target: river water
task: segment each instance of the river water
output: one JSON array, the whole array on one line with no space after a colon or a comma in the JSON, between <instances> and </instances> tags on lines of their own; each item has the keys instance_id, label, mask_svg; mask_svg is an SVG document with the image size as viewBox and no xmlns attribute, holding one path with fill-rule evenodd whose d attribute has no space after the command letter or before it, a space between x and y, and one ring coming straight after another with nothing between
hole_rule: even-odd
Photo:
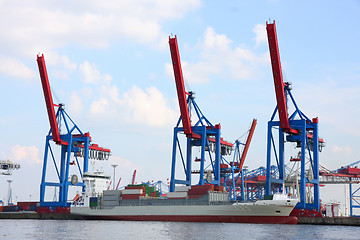
<instances>
[{"instance_id":1,"label":"river water","mask_svg":"<svg viewBox=\"0 0 360 240\"><path fill-rule=\"evenodd\" d=\"M228 239L260 239L264 240L299 239L305 240L310 239L324 239L328 240L337 239L360 239L360 227L344 226L299 225L280 225L258 224L207 223L187 223L165 222L136 222L114 221L91 221L69 220L0 220L0 239L19 240L32 239L43 240L47 239L56 240L64 239L69 240L77 240L84 239L88 240L97 239L103 240L120 239L172 239L176 240L203 239L209 240Z\"/></svg>"}]
</instances>

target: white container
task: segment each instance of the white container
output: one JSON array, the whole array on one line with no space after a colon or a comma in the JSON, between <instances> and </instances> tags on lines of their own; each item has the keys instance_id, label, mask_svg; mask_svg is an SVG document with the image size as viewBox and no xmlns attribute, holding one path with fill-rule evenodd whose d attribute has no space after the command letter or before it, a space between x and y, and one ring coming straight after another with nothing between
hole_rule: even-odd
<instances>
[{"instance_id":1,"label":"white container","mask_svg":"<svg viewBox=\"0 0 360 240\"><path fill-rule=\"evenodd\" d=\"M168 192L167 194L167 198L169 199L174 198L186 198L188 196L187 192Z\"/></svg>"},{"instance_id":2,"label":"white container","mask_svg":"<svg viewBox=\"0 0 360 240\"><path fill-rule=\"evenodd\" d=\"M143 194L143 189L124 189L123 191L122 189L122 193L123 195L130 194Z\"/></svg>"},{"instance_id":3,"label":"white container","mask_svg":"<svg viewBox=\"0 0 360 240\"><path fill-rule=\"evenodd\" d=\"M175 192L187 192L190 188L191 190L191 186L175 186Z\"/></svg>"},{"instance_id":4,"label":"white container","mask_svg":"<svg viewBox=\"0 0 360 240\"><path fill-rule=\"evenodd\" d=\"M121 196L121 191L119 190L104 190L103 193L104 196Z\"/></svg>"}]
</instances>

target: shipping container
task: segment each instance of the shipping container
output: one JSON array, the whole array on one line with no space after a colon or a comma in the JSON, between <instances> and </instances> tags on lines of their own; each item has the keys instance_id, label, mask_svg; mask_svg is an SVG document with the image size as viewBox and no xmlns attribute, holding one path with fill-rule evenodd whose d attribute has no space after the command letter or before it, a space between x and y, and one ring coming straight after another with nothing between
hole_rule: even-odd
<instances>
[{"instance_id":1,"label":"shipping container","mask_svg":"<svg viewBox=\"0 0 360 240\"><path fill-rule=\"evenodd\" d=\"M120 196L121 194L121 190L104 190L103 193L104 196Z\"/></svg>"},{"instance_id":2,"label":"shipping container","mask_svg":"<svg viewBox=\"0 0 360 240\"><path fill-rule=\"evenodd\" d=\"M202 195L206 194L209 190L205 189L191 189L188 191L188 195Z\"/></svg>"},{"instance_id":3,"label":"shipping container","mask_svg":"<svg viewBox=\"0 0 360 240\"><path fill-rule=\"evenodd\" d=\"M120 196L112 195L108 196L110 195L104 195L103 198L104 201L112 201L117 200L117 202L120 198Z\"/></svg>"},{"instance_id":4,"label":"shipping container","mask_svg":"<svg viewBox=\"0 0 360 240\"><path fill-rule=\"evenodd\" d=\"M203 195L204 197L204 194L200 195L194 195L196 194L192 195L188 195L188 198L191 199L197 199L202 197Z\"/></svg>"},{"instance_id":5,"label":"shipping container","mask_svg":"<svg viewBox=\"0 0 360 240\"><path fill-rule=\"evenodd\" d=\"M187 192L191 187L192 186L175 186L175 192Z\"/></svg>"},{"instance_id":6,"label":"shipping container","mask_svg":"<svg viewBox=\"0 0 360 240\"><path fill-rule=\"evenodd\" d=\"M191 186L191 190L194 189L205 189L210 191L214 191L214 185L212 184L207 184L203 185L193 185Z\"/></svg>"},{"instance_id":7,"label":"shipping container","mask_svg":"<svg viewBox=\"0 0 360 240\"><path fill-rule=\"evenodd\" d=\"M140 199L140 194L128 194L126 195L122 195L122 199L124 200L131 199Z\"/></svg>"},{"instance_id":8,"label":"shipping container","mask_svg":"<svg viewBox=\"0 0 360 240\"><path fill-rule=\"evenodd\" d=\"M124 189L122 193L123 195L132 194L142 194L146 192L142 190L144 189L126 189L125 190Z\"/></svg>"},{"instance_id":9,"label":"shipping container","mask_svg":"<svg viewBox=\"0 0 360 240\"><path fill-rule=\"evenodd\" d=\"M172 198L185 198L189 195L188 194L187 192L170 192L167 194L167 198L169 199Z\"/></svg>"},{"instance_id":10,"label":"shipping container","mask_svg":"<svg viewBox=\"0 0 360 240\"><path fill-rule=\"evenodd\" d=\"M224 186L220 185L220 186L215 185L214 187L214 191L218 191L223 192L224 190Z\"/></svg>"}]
</instances>

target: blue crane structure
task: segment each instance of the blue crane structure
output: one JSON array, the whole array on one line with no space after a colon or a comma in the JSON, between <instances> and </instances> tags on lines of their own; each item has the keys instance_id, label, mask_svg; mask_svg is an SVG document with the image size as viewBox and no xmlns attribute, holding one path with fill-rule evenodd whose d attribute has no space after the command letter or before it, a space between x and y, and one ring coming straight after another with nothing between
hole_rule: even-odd
<instances>
[{"instance_id":1,"label":"blue crane structure","mask_svg":"<svg viewBox=\"0 0 360 240\"><path fill-rule=\"evenodd\" d=\"M289 142L296 143L296 147L300 149L299 159L300 163L300 182L299 186L300 190L299 202L296 207L302 209L313 209L320 210L319 185L319 152L324 145L324 141L319 139L318 130L318 118L309 119L300 109L296 103L291 91L291 83L284 83L282 73L280 58L276 32L275 21L272 23L266 23L267 32L272 69L274 81L277 105L268 123L267 146L267 165L265 195L269 195L275 191L286 192L285 179L285 142ZM307 193L312 195L312 201L306 200L306 186L313 186L312 192ZM271 166L275 158L278 174L271 176ZM290 116L288 113L288 96L295 110ZM278 144L275 143L273 129L278 130ZM275 116L277 112L280 120L275 122ZM307 170L306 165L307 157L309 162Z\"/></svg>"},{"instance_id":2,"label":"blue crane structure","mask_svg":"<svg viewBox=\"0 0 360 240\"><path fill-rule=\"evenodd\" d=\"M89 159L107 160L111 153L110 149L103 148L91 143L90 133L81 131L80 129L65 111L64 104L54 104L53 101L47 72L44 57L43 55L38 55L37 60L42 86L48 115L50 124L50 130L46 138L45 149L40 190L40 206L59 207L65 207L69 206L68 195L69 186L81 187L81 191L85 191L85 185L82 181L83 173L88 172L88 167ZM55 187L56 192L58 187L58 199L51 201L45 201L45 195L47 187ZM49 177L47 173L49 163L48 159L52 160L52 166L56 174L56 181ZM61 147L60 158L56 158L56 154L52 146L54 144ZM61 132L61 126L65 126L65 133ZM74 173L70 178L70 172ZM57 108L56 114L54 106ZM80 159L83 158L82 165ZM73 155L74 161L70 156ZM69 169L73 167L75 169Z\"/></svg>"},{"instance_id":3,"label":"blue crane structure","mask_svg":"<svg viewBox=\"0 0 360 240\"><path fill-rule=\"evenodd\" d=\"M224 168L225 171L229 172L227 180L225 177L225 182L227 182L230 187L229 191L235 195L235 199L241 201L246 201L246 196L244 182L245 175L246 173L244 167L243 169L244 164L247 154L255 129L257 123L257 119L253 119L251 126L248 131L247 136L245 143L242 143L239 138L234 142L235 148L233 157L233 161L230 164L230 168ZM237 184L240 180L241 185L239 188ZM243 148L241 152L241 147Z\"/></svg>"},{"instance_id":4,"label":"blue crane structure","mask_svg":"<svg viewBox=\"0 0 360 240\"><path fill-rule=\"evenodd\" d=\"M360 187L356 186L354 189L353 184L354 184L358 185L360 176L360 169L356 167L360 162L360 161L357 161L342 167L336 170L331 172L331 174L346 174L346 177L350 178L349 179L348 184L349 182L349 194L350 212L350 216L355 216L359 217L360 215L355 213L354 209L360 209ZM355 166L354 168L351 167Z\"/></svg>"},{"instance_id":5,"label":"blue crane structure","mask_svg":"<svg viewBox=\"0 0 360 240\"><path fill-rule=\"evenodd\" d=\"M205 116L200 109L195 100L195 95L193 91L186 92L185 89L177 40L176 36L173 38L169 37L169 44L177 92L180 111L180 117L174 129L172 160L170 184L170 192L175 191L175 185L180 184L190 186L192 183L192 174L199 174L199 180L198 185L213 184L216 186L224 185L230 193L230 198L235 200L235 173L238 173L242 167L251 139L249 137L242 154L241 161L236 161L230 162L226 160L224 156L232 154L235 145L226 141L221 137L221 124L212 124ZM181 160L185 178L181 179L176 176L176 164L179 159ZM194 148L198 148L200 155L193 159ZM192 163L194 161L199 164L198 170L193 170ZM235 146L235 152L239 152L239 142ZM254 119L251 134L252 136L256 123ZM186 136L186 141L178 137L182 134ZM232 179L231 184L226 184L228 179ZM182 148L185 144L186 152L184 153Z\"/></svg>"},{"instance_id":6,"label":"blue crane structure","mask_svg":"<svg viewBox=\"0 0 360 240\"><path fill-rule=\"evenodd\" d=\"M221 135L221 124L214 125L205 117L196 102L194 92L185 92L184 82L182 72L180 58L176 36L173 38L169 37L169 42L172 61L176 85L180 110L181 115L174 129L174 133L170 187L171 192L175 191L175 184L182 184L190 186L192 182L192 173L197 173L200 175L198 184L203 185L206 183L211 183L219 186L221 180L220 171L220 165L222 161L222 155L227 155L231 153L234 144L222 140ZM177 148L179 152L182 162L186 179L176 179L175 175L177 154ZM200 147L200 157L195 160L200 163L199 171L192 171L192 147ZM186 160L185 162L178 136L181 132L186 135ZM196 113L197 121L195 124L191 125L191 115L192 110ZM205 166L205 154L207 150L210 163L210 166ZM205 181L205 170L207 170L207 177ZM179 126L182 121L182 127Z\"/></svg>"}]
</instances>

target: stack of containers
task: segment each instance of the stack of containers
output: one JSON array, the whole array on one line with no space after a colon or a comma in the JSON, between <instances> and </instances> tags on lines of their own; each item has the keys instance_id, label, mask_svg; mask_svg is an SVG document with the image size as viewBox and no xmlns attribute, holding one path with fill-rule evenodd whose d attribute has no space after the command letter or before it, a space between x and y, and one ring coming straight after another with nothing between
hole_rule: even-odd
<instances>
[{"instance_id":1,"label":"stack of containers","mask_svg":"<svg viewBox=\"0 0 360 240\"><path fill-rule=\"evenodd\" d=\"M214 187L214 191L224 192L224 186L220 185L220 186L215 185Z\"/></svg>"},{"instance_id":2,"label":"stack of containers","mask_svg":"<svg viewBox=\"0 0 360 240\"><path fill-rule=\"evenodd\" d=\"M214 191L214 186L213 184L210 184L206 185L193 185L192 184L191 189L188 190L188 195L189 199L196 199L201 197L206 194L210 191Z\"/></svg>"},{"instance_id":3,"label":"stack of containers","mask_svg":"<svg viewBox=\"0 0 360 240\"><path fill-rule=\"evenodd\" d=\"M156 191L152 192L150 196L153 197L159 197L159 191Z\"/></svg>"},{"instance_id":4,"label":"stack of containers","mask_svg":"<svg viewBox=\"0 0 360 240\"><path fill-rule=\"evenodd\" d=\"M190 186L175 186L175 192L170 192L167 194L167 198L170 199L186 199L188 196L188 190L192 187Z\"/></svg>"},{"instance_id":5,"label":"stack of containers","mask_svg":"<svg viewBox=\"0 0 360 240\"><path fill-rule=\"evenodd\" d=\"M103 207L106 208L112 208L119 205L119 203L121 195L121 191L119 190L104 190L103 193Z\"/></svg>"},{"instance_id":6,"label":"stack of containers","mask_svg":"<svg viewBox=\"0 0 360 240\"><path fill-rule=\"evenodd\" d=\"M38 202L18 202L17 205L19 208L19 210L28 211L35 211L36 209L36 205L37 207Z\"/></svg>"},{"instance_id":7,"label":"stack of containers","mask_svg":"<svg viewBox=\"0 0 360 240\"><path fill-rule=\"evenodd\" d=\"M2 211L3 212L17 212L19 210L18 206L14 205L9 205L11 206L3 206Z\"/></svg>"},{"instance_id":8,"label":"stack of containers","mask_svg":"<svg viewBox=\"0 0 360 240\"><path fill-rule=\"evenodd\" d=\"M145 185L130 185L126 187L125 188L122 192L122 198L123 200L136 199L140 199L140 197L145 197L146 195L146 189Z\"/></svg>"}]
</instances>

